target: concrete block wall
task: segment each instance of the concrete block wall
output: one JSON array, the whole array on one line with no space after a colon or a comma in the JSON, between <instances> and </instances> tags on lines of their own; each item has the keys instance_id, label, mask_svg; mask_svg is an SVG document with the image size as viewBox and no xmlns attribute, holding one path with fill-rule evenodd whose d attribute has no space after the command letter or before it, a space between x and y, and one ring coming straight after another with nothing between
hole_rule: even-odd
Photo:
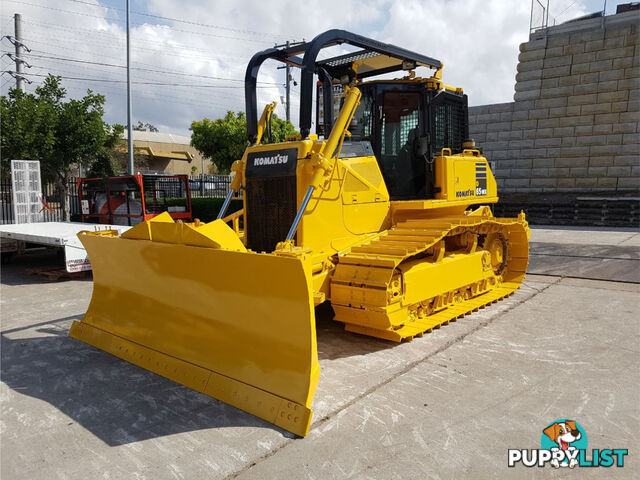
<instances>
[{"instance_id":1,"label":"concrete block wall","mask_svg":"<svg viewBox=\"0 0 640 480\"><path fill-rule=\"evenodd\" d=\"M640 10L604 17L573 22L535 32L529 42L521 44L515 89L514 102L471 107L469 111L470 135L493 163L500 192L539 192L640 191L640 53L638 31Z\"/></svg>"}]
</instances>

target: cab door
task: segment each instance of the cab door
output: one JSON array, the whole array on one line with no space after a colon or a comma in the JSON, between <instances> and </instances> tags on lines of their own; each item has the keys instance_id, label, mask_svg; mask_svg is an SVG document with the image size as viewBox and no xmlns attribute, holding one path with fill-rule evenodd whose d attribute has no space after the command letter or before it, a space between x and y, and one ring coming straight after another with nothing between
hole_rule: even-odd
<instances>
[{"instance_id":1,"label":"cab door","mask_svg":"<svg viewBox=\"0 0 640 480\"><path fill-rule=\"evenodd\" d=\"M407 89L405 84L401 90L397 85L389 84L379 89L377 97L377 114L376 137L380 140L373 146L392 200L425 198L426 190L426 158L415 155L415 147L417 139L425 134L424 118L424 95L417 89Z\"/></svg>"}]
</instances>

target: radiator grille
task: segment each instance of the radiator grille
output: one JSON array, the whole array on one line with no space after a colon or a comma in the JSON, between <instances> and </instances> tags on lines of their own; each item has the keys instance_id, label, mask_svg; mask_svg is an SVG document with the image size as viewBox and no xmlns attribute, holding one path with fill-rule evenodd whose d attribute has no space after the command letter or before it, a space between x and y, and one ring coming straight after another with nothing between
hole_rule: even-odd
<instances>
[{"instance_id":1,"label":"radiator grille","mask_svg":"<svg viewBox=\"0 0 640 480\"><path fill-rule=\"evenodd\" d=\"M247 247L257 252L272 252L275 248L277 243L284 240L295 218L297 206L296 197L296 176L283 176L281 177L255 178L247 178L246 195Z\"/></svg>"}]
</instances>

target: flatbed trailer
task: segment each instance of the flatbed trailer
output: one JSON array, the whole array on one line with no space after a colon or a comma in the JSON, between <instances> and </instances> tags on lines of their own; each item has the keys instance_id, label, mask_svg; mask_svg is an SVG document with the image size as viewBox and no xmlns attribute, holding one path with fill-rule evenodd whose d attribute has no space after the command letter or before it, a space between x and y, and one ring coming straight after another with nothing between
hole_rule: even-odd
<instances>
[{"instance_id":1,"label":"flatbed trailer","mask_svg":"<svg viewBox=\"0 0 640 480\"><path fill-rule=\"evenodd\" d=\"M2 241L2 254L20 251L20 241L24 245L28 243L64 249L66 271L71 273L91 270L91 266L85 250L77 236L80 231L117 230L121 233L131 228L130 226L73 222L40 222L31 223L0 225L0 237Z\"/></svg>"}]
</instances>

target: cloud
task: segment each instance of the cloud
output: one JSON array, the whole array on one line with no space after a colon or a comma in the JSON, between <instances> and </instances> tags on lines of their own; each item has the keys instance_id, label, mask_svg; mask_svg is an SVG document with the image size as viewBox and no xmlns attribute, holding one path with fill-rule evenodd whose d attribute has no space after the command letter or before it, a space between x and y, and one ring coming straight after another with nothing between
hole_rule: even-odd
<instances>
[{"instance_id":1,"label":"cloud","mask_svg":"<svg viewBox=\"0 0 640 480\"><path fill-rule=\"evenodd\" d=\"M352 0L325 0L316 4L290 0L259 1L245 0L232 2L149 0L141 5L135 2L135 8L151 15L188 20L189 23L132 14L132 65L134 121L152 122L163 131L187 135L191 120L220 117L227 110L244 110L243 78L246 65L254 52L288 40L307 40L329 28L343 28L438 58L445 64L445 82L466 89L472 105L512 100L519 44L528 38L530 6L529 1L495 0L491 1L473 0L374 0L367 2ZM119 3L100 4L95 0L62 0L55 2L5 0L0 17L4 35L13 33L11 17L14 12L22 13L25 43L33 50L27 59L34 67L28 71L35 85L48 72L68 77L101 79L106 82L63 79L70 96L81 97L88 87L107 96L106 120L112 123L126 123L125 52L124 14ZM284 71L276 69L276 62L267 62L260 71L259 102L263 104L284 95ZM297 123L299 85L292 90L292 118ZM566 20L584 9L580 0L561 20ZM5 74L2 89L5 94L11 82ZM5 56L2 63L3 69L13 68ZM279 104L277 114L284 117L284 107ZM5 39L2 44L4 52L11 47Z\"/></svg>"},{"instance_id":2,"label":"cloud","mask_svg":"<svg viewBox=\"0 0 640 480\"><path fill-rule=\"evenodd\" d=\"M470 105L512 101L519 44L527 39L528 34L530 7L528 2L470 0L438 0L427 2L408 0L401 3L392 10L388 22L379 34L384 41L393 41L413 50L422 51L442 61L445 65L443 78L446 83L458 87L462 87L469 96Z\"/></svg>"}]
</instances>

